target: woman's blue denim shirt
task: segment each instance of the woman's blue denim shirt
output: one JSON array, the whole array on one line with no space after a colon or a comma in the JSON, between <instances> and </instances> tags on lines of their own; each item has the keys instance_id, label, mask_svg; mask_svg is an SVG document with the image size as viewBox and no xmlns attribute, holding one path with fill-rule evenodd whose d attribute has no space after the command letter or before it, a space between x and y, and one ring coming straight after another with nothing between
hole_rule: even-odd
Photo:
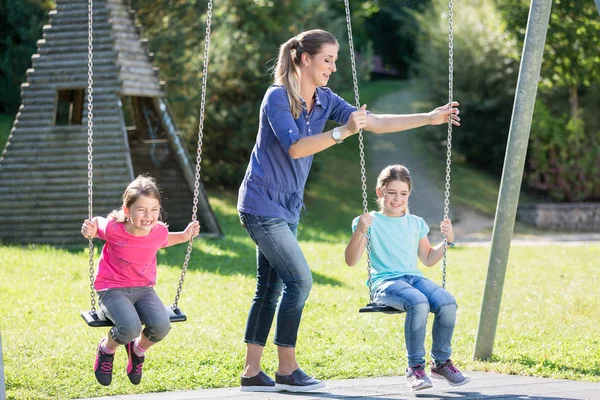
<instances>
[{"instance_id":1,"label":"woman's blue denim shirt","mask_svg":"<svg viewBox=\"0 0 600 400\"><path fill-rule=\"evenodd\" d=\"M315 105L309 115L305 107L298 119L294 119L285 87L281 85L271 85L267 91L261 104L259 128L257 137L243 181L240 187L237 207L240 212L268 217L281 218L290 223L297 223L300 218L300 212L303 206L304 189L314 156L310 156L294 159L288 154L289 147L303 137L322 133L327 120L335 120L340 125L346 123L351 113L358 110L326 87L318 87L315 94Z\"/></svg>"}]
</instances>

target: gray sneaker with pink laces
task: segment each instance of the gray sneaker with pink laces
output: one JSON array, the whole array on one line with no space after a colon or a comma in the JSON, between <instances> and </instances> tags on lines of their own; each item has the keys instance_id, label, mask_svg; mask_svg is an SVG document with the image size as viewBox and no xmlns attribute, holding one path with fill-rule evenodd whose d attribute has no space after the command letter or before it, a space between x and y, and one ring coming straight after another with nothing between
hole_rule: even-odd
<instances>
[{"instance_id":1,"label":"gray sneaker with pink laces","mask_svg":"<svg viewBox=\"0 0 600 400\"><path fill-rule=\"evenodd\" d=\"M410 389L414 391L426 389L433 387L431 381L426 374L424 369L422 365L417 365L412 367L407 368L406 374L407 384Z\"/></svg>"},{"instance_id":2,"label":"gray sneaker with pink laces","mask_svg":"<svg viewBox=\"0 0 600 400\"><path fill-rule=\"evenodd\" d=\"M432 361L431 364L431 377L438 379L443 379L447 380L450 385L455 386L460 386L465 384L469 382L470 378L462 373L453 363L449 358L448 360L441 364L437 364Z\"/></svg>"}]
</instances>

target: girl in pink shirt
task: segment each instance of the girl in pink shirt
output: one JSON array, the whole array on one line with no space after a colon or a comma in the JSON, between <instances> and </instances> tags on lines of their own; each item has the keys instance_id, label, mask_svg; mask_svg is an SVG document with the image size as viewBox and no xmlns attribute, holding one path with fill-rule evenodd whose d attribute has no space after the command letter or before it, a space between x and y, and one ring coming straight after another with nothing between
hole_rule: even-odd
<instances>
[{"instance_id":1,"label":"girl in pink shirt","mask_svg":"<svg viewBox=\"0 0 600 400\"><path fill-rule=\"evenodd\" d=\"M98 271L93 285L98 292L99 304L105 314L114 324L107 336L100 341L94 365L95 376L99 383L106 386L111 383L114 355L118 345L125 345L128 356L127 374L131 382L136 385L140 383L145 352L148 348L166 337L170 329L170 321L166 309L153 288L156 282L156 255L159 249L188 241L199 234L200 227L198 221L190 222L183 232L170 232L165 224L159 221L161 206L160 192L153 177L140 176L129 184L122 197L123 203L122 207L112 212L106 217L95 217L91 220L85 219L81 232L84 237L97 237L105 241L98 264ZM142 324L146 325L142 331Z\"/></svg>"}]
</instances>

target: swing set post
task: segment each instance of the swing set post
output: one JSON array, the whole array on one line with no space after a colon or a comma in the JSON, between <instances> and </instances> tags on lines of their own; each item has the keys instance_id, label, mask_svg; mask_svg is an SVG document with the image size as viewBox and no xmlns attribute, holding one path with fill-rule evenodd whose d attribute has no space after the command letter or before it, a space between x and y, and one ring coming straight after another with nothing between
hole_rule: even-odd
<instances>
[{"instance_id":1,"label":"swing set post","mask_svg":"<svg viewBox=\"0 0 600 400\"><path fill-rule=\"evenodd\" d=\"M551 8L552 0L532 0L529 15L517 85L499 194L493 231L490 256L473 358L484 360L491 358L498 319L499 311L517 208L526 154L544 47Z\"/></svg>"}]
</instances>

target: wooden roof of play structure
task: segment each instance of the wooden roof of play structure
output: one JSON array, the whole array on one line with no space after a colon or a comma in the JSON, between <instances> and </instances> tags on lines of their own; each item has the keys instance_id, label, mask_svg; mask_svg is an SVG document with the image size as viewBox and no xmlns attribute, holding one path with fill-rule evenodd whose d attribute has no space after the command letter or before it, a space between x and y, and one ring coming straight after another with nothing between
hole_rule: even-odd
<instances>
[{"instance_id":1,"label":"wooden roof of play structure","mask_svg":"<svg viewBox=\"0 0 600 400\"><path fill-rule=\"evenodd\" d=\"M0 159L0 241L18 243L45 243L57 245L84 244L85 240L79 233L82 222L88 215L88 143L87 120L88 52L88 0L56 0L56 10L50 12L49 25L45 26L43 39L38 42L38 54L32 55L32 68L27 71L27 82L22 85L22 104L17 115L6 147ZM93 215L103 215L120 206L122 193L130 181L139 174L147 173L155 177L163 192L163 207L166 212L166 222L175 230L183 229L191 219L194 182L194 166L178 135L161 87L157 72L134 20L134 15L125 4L126 0L94 0L94 25L93 56L94 63L93 118L94 126ZM200 182L199 216L203 234L220 236L222 232Z\"/></svg>"}]
</instances>

